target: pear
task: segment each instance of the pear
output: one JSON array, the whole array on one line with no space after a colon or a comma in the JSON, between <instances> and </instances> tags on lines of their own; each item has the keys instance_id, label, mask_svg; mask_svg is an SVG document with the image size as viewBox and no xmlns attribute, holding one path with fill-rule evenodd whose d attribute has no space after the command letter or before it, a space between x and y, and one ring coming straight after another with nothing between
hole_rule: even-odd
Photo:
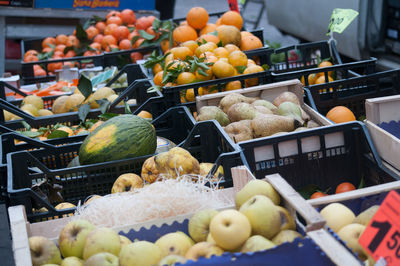
<instances>
[{"instance_id":1,"label":"pear","mask_svg":"<svg viewBox=\"0 0 400 266\"><path fill-rule=\"evenodd\" d=\"M292 230L283 230L277 234L271 241L277 245L279 245L285 242L292 242L297 238L302 237L302 235L296 231Z\"/></svg>"},{"instance_id":2,"label":"pear","mask_svg":"<svg viewBox=\"0 0 400 266\"><path fill-rule=\"evenodd\" d=\"M252 103L253 106L262 106L267 108L273 112L274 114L277 110L277 107L273 104L270 102L266 100L260 99L261 100L257 100Z\"/></svg>"},{"instance_id":3,"label":"pear","mask_svg":"<svg viewBox=\"0 0 400 266\"><path fill-rule=\"evenodd\" d=\"M227 113L230 107L235 104L238 103L244 102L245 103L251 103L255 101L255 99L244 96L242 94L236 93L230 93L222 98L219 104L219 106L225 114L226 113Z\"/></svg>"},{"instance_id":4,"label":"pear","mask_svg":"<svg viewBox=\"0 0 400 266\"><path fill-rule=\"evenodd\" d=\"M189 219L188 228L189 234L195 242L199 242L206 241L207 237L209 233L209 227L211 220L218 212L218 211L211 209L205 209L197 212Z\"/></svg>"},{"instance_id":5,"label":"pear","mask_svg":"<svg viewBox=\"0 0 400 266\"><path fill-rule=\"evenodd\" d=\"M290 102L294 103L298 105L300 105L299 101L296 95L297 94L291 93L293 92L285 91L287 92L282 92L279 96L274 99L273 104L278 107L281 103L289 101Z\"/></svg>"},{"instance_id":6,"label":"pear","mask_svg":"<svg viewBox=\"0 0 400 266\"><path fill-rule=\"evenodd\" d=\"M279 115L291 117L297 120L302 124L304 124L304 120L302 118L302 112L300 106L294 103L290 102L284 102L280 104L278 108L277 113Z\"/></svg>"},{"instance_id":7,"label":"pear","mask_svg":"<svg viewBox=\"0 0 400 266\"><path fill-rule=\"evenodd\" d=\"M296 229L296 225L294 220L292 216L289 214L288 210L280 206L276 206L276 207L280 213L281 221L281 230L294 230Z\"/></svg>"},{"instance_id":8,"label":"pear","mask_svg":"<svg viewBox=\"0 0 400 266\"><path fill-rule=\"evenodd\" d=\"M377 205L373 205L359 214L354 220L353 223L357 223L366 226L370 223L369 222L375 214L379 208L381 206Z\"/></svg>"},{"instance_id":9,"label":"pear","mask_svg":"<svg viewBox=\"0 0 400 266\"><path fill-rule=\"evenodd\" d=\"M257 113L262 114L273 114L273 112L269 109L267 107L261 106L255 105L257 106L252 105L256 111Z\"/></svg>"},{"instance_id":10,"label":"pear","mask_svg":"<svg viewBox=\"0 0 400 266\"><path fill-rule=\"evenodd\" d=\"M218 122L221 126L225 126L229 124L230 122L229 118L228 117L221 109L216 106L205 106L201 108L198 115L196 121L201 121L210 120L214 119L218 121Z\"/></svg>"},{"instance_id":11,"label":"pear","mask_svg":"<svg viewBox=\"0 0 400 266\"><path fill-rule=\"evenodd\" d=\"M244 253L247 252L253 252L265 250L272 248L276 246L276 244L264 237L260 235L254 235L247 239L247 240L242 247L240 251L240 252Z\"/></svg>"},{"instance_id":12,"label":"pear","mask_svg":"<svg viewBox=\"0 0 400 266\"><path fill-rule=\"evenodd\" d=\"M251 120L242 120L240 121L231 123L225 127L224 128L225 132L228 133L229 137L236 143L243 141L249 140L253 139L253 132L251 126Z\"/></svg>"},{"instance_id":13,"label":"pear","mask_svg":"<svg viewBox=\"0 0 400 266\"><path fill-rule=\"evenodd\" d=\"M263 180L255 179L249 182L238 192L237 193L235 199L236 208L238 209L248 200L252 197L256 195L262 195L266 196L272 200L272 201L275 205L279 205L280 203L280 197L279 195L273 187L267 182Z\"/></svg>"},{"instance_id":14,"label":"pear","mask_svg":"<svg viewBox=\"0 0 400 266\"><path fill-rule=\"evenodd\" d=\"M301 125L297 120L290 117L281 116L277 115L263 115L261 116L257 116L257 118L251 121L251 126L253 130L255 138L264 137L272 135L279 132L289 132L294 130Z\"/></svg>"},{"instance_id":15,"label":"pear","mask_svg":"<svg viewBox=\"0 0 400 266\"><path fill-rule=\"evenodd\" d=\"M228 117L231 122L234 122L247 119L251 120L255 118L257 113L256 108L251 105L247 103L236 103L229 108L227 112Z\"/></svg>"}]
</instances>

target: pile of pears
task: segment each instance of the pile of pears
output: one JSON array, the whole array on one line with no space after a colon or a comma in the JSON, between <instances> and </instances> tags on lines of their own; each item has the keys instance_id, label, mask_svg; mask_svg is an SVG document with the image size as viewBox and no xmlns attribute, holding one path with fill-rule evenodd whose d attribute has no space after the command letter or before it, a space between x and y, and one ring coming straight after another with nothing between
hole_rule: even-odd
<instances>
[{"instance_id":1,"label":"pile of pears","mask_svg":"<svg viewBox=\"0 0 400 266\"><path fill-rule=\"evenodd\" d=\"M284 242L290 242L297 238L302 236L297 232L295 222L286 209L280 206L280 196L268 182L261 180L251 180L242 190L238 192L235 199L237 210L233 209L218 211L211 209L205 209L197 212L190 219L188 225L189 235L179 231L166 234L153 243L148 241L137 240L133 241L109 228L101 227L97 228L87 220L74 220L70 222L61 230L57 244L48 238L40 236L29 237L29 243L33 265L53 264L58 265L98 265L173 265L178 262L184 263L188 260L197 260L201 257L209 258L214 255L218 256L225 252L251 252L269 249Z\"/></svg>"},{"instance_id":2,"label":"pile of pears","mask_svg":"<svg viewBox=\"0 0 400 266\"><path fill-rule=\"evenodd\" d=\"M269 101L255 97L247 97L239 93L231 93L222 98L218 106L205 106L200 109L197 117L197 121L201 121L214 119L218 121L231 138L235 143L261 137L265 137L273 135L282 134L293 131L298 131L320 126L315 121L311 120L310 116L301 108L299 100L295 94L289 91L285 91L275 98L273 104Z\"/></svg>"}]
</instances>

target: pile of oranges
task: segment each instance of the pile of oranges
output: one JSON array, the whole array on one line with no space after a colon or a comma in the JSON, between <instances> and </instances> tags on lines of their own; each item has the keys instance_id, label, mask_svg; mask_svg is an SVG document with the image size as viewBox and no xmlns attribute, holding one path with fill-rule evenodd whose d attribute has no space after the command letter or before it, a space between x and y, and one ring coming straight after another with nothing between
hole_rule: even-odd
<instances>
[{"instance_id":1,"label":"pile of oranges","mask_svg":"<svg viewBox=\"0 0 400 266\"><path fill-rule=\"evenodd\" d=\"M42 51L30 50L25 53L24 58L24 62L32 62L39 61L39 58L50 59L69 58L82 55L87 56L97 55L103 52L108 52L118 50L126 50L139 47L144 40L139 34L139 30L143 30L150 34L155 34L152 28L153 22L156 18L153 16L141 17L137 19L133 10L129 9L121 11L110 11L107 15L104 21L99 21L88 27L85 31L87 36L88 42L83 44L76 36L76 31L71 35L60 34L55 37L47 37L42 42ZM48 74L53 74L55 70L60 69L65 65L75 66L75 62L58 62L48 64L47 68ZM41 76L46 75L46 71L39 65L34 65L34 76ZM132 53L131 58L133 62L143 58L142 53ZM135 36L137 37L132 41Z\"/></svg>"},{"instance_id":2,"label":"pile of oranges","mask_svg":"<svg viewBox=\"0 0 400 266\"><path fill-rule=\"evenodd\" d=\"M322 84L326 83L324 72L319 72L321 73L317 73L308 75L308 83L309 85ZM326 60L319 63L318 68L327 67L334 65L329 61ZM328 74L328 82L330 82L334 81L333 75L333 71L329 71ZM304 86L305 84L304 77L302 77L301 80Z\"/></svg>"},{"instance_id":3,"label":"pile of oranges","mask_svg":"<svg viewBox=\"0 0 400 266\"><path fill-rule=\"evenodd\" d=\"M345 192L352 191L357 189L352 183L348 182L345 182L341 183L336 187L335 194L337 194ZM320 198L321 197L328 196L328 194L324 192L320 191L317 191L311 195L310 199Z\"/></svg>"}]
</instances>

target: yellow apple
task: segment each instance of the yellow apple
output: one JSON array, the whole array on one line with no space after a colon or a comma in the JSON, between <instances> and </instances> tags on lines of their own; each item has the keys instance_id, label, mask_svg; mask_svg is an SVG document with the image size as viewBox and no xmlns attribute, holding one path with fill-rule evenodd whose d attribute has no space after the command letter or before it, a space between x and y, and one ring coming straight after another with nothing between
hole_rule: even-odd
<instances>
[{"instance_id":1,"label":"yellow apple","mask_svg":"<svg viewBox=\"0 0 400 266\"><path fill-rule=\"evenodd\" d=\"M262 180L256 179L257 180L252 180L245 185L236 195L235 201L237 209L240 209L241 205L245 202L252 197L256 195L262 195L266 196L272 200L275 205L279 205L280 203L280 197L279 195L273 187L267 182Z\"/></svg>"},{"instance_id":2,"label":"yellow apple","mask_svg":"<svg viewBox=\"0 0 400 266\"><path fill-rule=\"evenodd\" d=\"M367 259L367 254L365 250L363 248L358 242L359 238L365 230L366 226L359 224L350 224L341 228L338 233L337 233L341 240L343 240L349 248L353 250L356 254L357 253L360 259L363 260Z\"/></svg>"},{"instance_id":3,"label":"yellow apple","mask_svg":"<svg viewBox=\"0 0 400 266\"><path fill-rule=\"evenodd\" d=\"M156 245L150 242L146 241L136 241L123 247L119 255L119 266L132 266L153 265L157 265L162 257L161 253L161 249Z\"/></svg>"},{"instance_id":4,"label":"yellow apple","mask_svg":"<svg viewBox=\"0 0 400 266\"><path fill-rule=\"evenodd\" d=\"M60 252L55 243L45 237L39 236L33 236L28 239L30 249L31 257L33 266L39 266L45 264L61 264L61 256Z\"/></svg>"},{"instance_id":5,"label":"yellow apple","mask_svg":"<svg viewBox=\"0 0 400 266\"><path fill-rule=\"evenodd\" d=\"M334 232L338 233L341 228L347 225L352 223L355 218L354 214L349 208L344 205L340 203L331 203L323 208L320 212L321 216L326 220L327 224Z\"/></svg>"},{"instance_id":6,"label":"yellow apple","mask_svg":"<svg viewBox=\"0 0 400 266\"><path fill-rule=\"evenodd\" d=\"M177 263L185 264L187 260L185 257L179 255L173 254L171 255L169 255L160 260L158 264L160 266L166 266L164 265L172 266L176 264Z\"/></svg>"},{"instance_id":7,"label":"yellow apple","mask_svg":"<svg viewBox=\"0 0 400 266\"><path fill-rule=\"evenodd\" d=\"M119 261L118 257L113 254L106 252L101 252L95 254L90 257L85 261L84 266L119 266Z\"/></svg>"},{"instance_id":8,"label":"yellow apple","mask_svg":"<svg viewBox=\"0 0 400 266\"><path fill-rule=\"evenodd\" d=\"M73 256L65 258L64 258L61 263L60 266L83 266L83 260L80 259L80 258Z\"/></svg>"},{"instance_id":9,"label":"yellow apple","mask_svg":"<svg viewBox=\"0 0 400 266\"><path fill-rule=\"evenodd\" d=\"M199 242L192 246L187 252L185 256L188 259L196 261L197 260L201 257L204 257L209 258L213 255L219 256L225 252L222 249L216 245L212 243L206 242Z\"/></svg>"},{"instance_id":10,"label":"yellow apple","mask_svg":"<svg viewBox=\"0 0 400 266\"><path fill-rule=\"evenodd\" d=\"M182 232L176 232L174 233L169 233L159 238L155 243L159 248L160 248L162 257L164 257L171 254L175 254L177 255L184 256L189 248L194 244L193 240L188 236Z\"/></svg>"},{"instance_id":11,"label":"yellow apple","mask_svg":"<svg viewBox=\"0 0 400 266\"><path fill-rule=\"evenodd\" d=\"M209 233L209 225L211 220L218 212L218 211L211 209L204 209L206 210L201 210L197 212L189 219L188 228L189 234L195 242L199 242L206 241L207 237Z\"/></svg>"},{"instance_id":12,"label":"yellow apple","mask_svg":"<svg viewBox=\"0 0 400 266\"><path fill-rule=\"evenodd\" d=\"M114 183L112 188L111 193L118 193L130 191L133 191L138 188L142 188L143 186L143 181L140 176L137 175L132 173L128 173L119 176Z\"/></svg>"},{"instance_id":13,"label":"yellow apple","mask_svg":"<svg viewBox=\"0 0 400 266\"><path fill-rule=\"evenodd\" d=\"M277 234L272 240L276 245L278 245L285 242L292 242L297 238L302 237L302 235L296 231L292 230L283 230Z\"/></svg>"},{"instance_id":14,"label":"yellow apple","mask_svg":"<svg viewBox=\"0 0 400 266\"><path fill-rule=\"evenodd\" d=\"M377 210L378 210L380 206L378 205L373 205L359 214L354 220L353 223L356 223L361 224L366 226L370 223L369 222L375 214Z\"/></svg>"},{"instance_id":15,"label":"yellow apple","mask_svg":"<svg viewBox=\"0 0 400 266\"><path fill-rule=\"evenodd\" d=\"M123 247L127 245L132 243L132 241L128 238L122 235L119 235L121 247L121 251Z\"/></svg>"},{"instance_id":16,"label":"yellow apple","mask_svg":"<svg viewBox=\"0 0 400 266\"><path fill-rule=\"evenodd\" d=\"M85 260L97 253L106 252L113 254L117 256L119 255L121 245L119 235L113 230L109 228L98 228L88 233L83 251L83 259Z\"/></svg>"},{"instance_id":17,"label":"yellow apple","mask_svg":"<svg viewBox=\"0 0 400 266\"><path fill-rule=\"evenodd\" d=\"M225 250L234 250L238 248L250 237L251 233L251 225L247 217L238 211L236 210L230 209L222 211L215 215L211 221L210 226L210 231L212 238L216 241L217 245Z\"/></svg>"},{"instance_id":18,"label":"yellow apple","mask_svg":"<svg viewBox=\"0 0 400 266\"><path fill-rule=\"evenodd\" d=\"M206 242L207 242L211 243L216 244L216 243L211 234L210 232L207 237Z\"/></svg>"},{"instance_id":19,"label":"yellow apple","mask_svg":"<svg viewBox=\"0 0 400 266\"><path fill-rule=\"evenodd\" d=\"M276 207L280 213L281 221L281 225L280 230L295 230L296 228L296 226L294 218L289 214L288 210L280 206L276 206Z\"/></svg>"},{"instance_id":20,"label":"yellow apple","mask_svg":"<svg viewBox=\"0 0 400 266\"><path fill-rule=\"evenodd\" d=\"M276 245L271 241L262 236L258 235L253 235L245 242L241 249L241 252L245 253L246 252L253 252L265 250L275 247Z\"/></svg>"},{"instance_id":21,"label":"yellow apple","mask_svg":"<svg viewBox=\"0 0 400 266\"><path fill-rule=\"evenodd\" d=\"M61 253L63 257L67 257L74 256L79 258L83 258L83 249L85 245L87 235L93 230L95 229L95 226L87 220L75 220L68 223L61 231L59 236L59 240L58 240Z\"/></svg>"}]
</instances>

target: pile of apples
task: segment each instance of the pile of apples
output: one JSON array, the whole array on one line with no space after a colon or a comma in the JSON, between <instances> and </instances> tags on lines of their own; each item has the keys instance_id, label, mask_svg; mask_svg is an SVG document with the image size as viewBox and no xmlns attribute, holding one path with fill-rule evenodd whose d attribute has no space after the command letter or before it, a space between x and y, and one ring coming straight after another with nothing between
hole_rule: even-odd
<instances>
[{"instance_id":1,"label":"pile of apples","mask_svg":"<svg viewBox=\"0 0 400 266\"><path fill-rule=\"evenodd\" d=\"M231 209L220 211L206 209L199 211L190 218L188 225L188 235L179 231L166 234L153 243L148 241L133 241L111 229L103 227L97 228L87 220L74 220L70 222L61 230L57 244L48 238L41 236L34 236L29 238L29 243L33 265L53 264L66 265L160 265L172 265L179 262L184 263L188 260L196 260L202 257L210 258L213 254L218 256L225 252L251 252L269 249L284 242L290 242L301 236L297 231L294 219L285 208L280 206L280 196L269 183L262 180L251 180L242 190L237 193L235 201L237 210Z\"/></svg>"}]
</instances>

